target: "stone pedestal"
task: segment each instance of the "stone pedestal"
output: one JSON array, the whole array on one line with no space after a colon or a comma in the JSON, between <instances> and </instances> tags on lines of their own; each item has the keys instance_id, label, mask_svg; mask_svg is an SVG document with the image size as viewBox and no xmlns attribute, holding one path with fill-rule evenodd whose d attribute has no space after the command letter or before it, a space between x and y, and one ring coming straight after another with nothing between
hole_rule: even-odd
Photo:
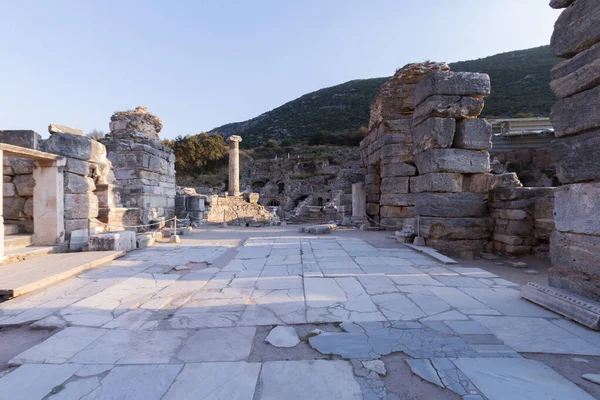
<instances>
[{"instance_id":1,"label":"stone pedestal","mask_svg":"<svg viewBox=\"0 0 600 400\"><path fill-rule=\"evenodd\" d=\"M360 182L352 185L352 215L351 222L354 223L361 224L365 222L366 217L366 193L364 183Z\"/></svg>"},{"instance_id":2,"label":"stone pedestal","mask_svg":"<svg viewBox=\"0 0 600 400\"><path fill-rule=\"evenodd\" d=\"M236 196L240 196L239 175L239 144L242 140L241 136L232 135L227 138L227 143L228 141L230 147L229 152L229 182L228 191L231 195Z\"/></svg>"}]
</instances>

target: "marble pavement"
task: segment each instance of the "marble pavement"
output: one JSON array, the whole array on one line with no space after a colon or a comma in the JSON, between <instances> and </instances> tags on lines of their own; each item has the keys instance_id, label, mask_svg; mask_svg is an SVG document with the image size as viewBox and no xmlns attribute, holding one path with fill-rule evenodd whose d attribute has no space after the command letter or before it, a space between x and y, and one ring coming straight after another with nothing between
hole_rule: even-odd
<instances>
[{"instance_id":1,"label":"marble pavement","mask_svg":"<svg viewBox=\"0 0 600 400\"><path fill-rule=\"evenodd\" d=\"M0 303L0 326L28 325L59 328L53 336L17 355L10 362L13 368L0 374L0 398L21 399L162 399L386 399L383 379L358 361L373 360L398 351L410 356L409 366L415 374L466 399L501 399L509 393L524 393L521 398L592 399L592 396L541 362L522 358L522 352L600 356L600 335L522 299L515 284L482 269L445 265L405 247L377 248L352 235L318 237L298 234L266 235L258 231L239 246L215 242L198 244L184 237L181 244L160 245L131 253L106 267L91 270L45 290ZM311 347L331 359L248 362L257 330L266 325L335 324L336 329L306 338Z\"/></svg>"}]
</instances>

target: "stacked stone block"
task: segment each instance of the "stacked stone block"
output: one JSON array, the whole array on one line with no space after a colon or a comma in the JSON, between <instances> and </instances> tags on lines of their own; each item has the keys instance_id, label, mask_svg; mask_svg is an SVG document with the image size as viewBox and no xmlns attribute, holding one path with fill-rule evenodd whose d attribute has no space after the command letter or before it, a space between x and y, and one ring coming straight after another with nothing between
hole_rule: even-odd
<instances>
[{"instance_id":1,"label":"stacked stone block","mask_svg":"<svg viewBox=\"0 0 600 400\"><path fill-rule=\"evenodd\" d=\"M367 167L365 185L367 196L367 215L387 228L395 227L400 228L408 221L412 222L415 216L414 205L414 196L409 193L410 177L417 173L414 165L412 123L414 109L413 96L417 85L425 75L433 71L449 71L447 63L426 62L428 63L410 64L400 69L383 85L371 107L369 128L371 133L361 142L361 155L363 164Z\"/></svg>"},{"instance_id":2,"label":"stacked stone block","mask_svg":"<svg viewBox=\"0 0 600 400\"><path fill-rule=\"evenodd\" d=\"M487 215L486 202L486 193L503 178L490 174L489 154L492 132L491 125L483 119L477 119L484 106L484 98L490 94L490 80L486 74L442 71L429 73L416 87L414 95L415 111L413 117L413 153L418 175L410 178L410 192L415 194L418 233L427 239L427 244L440 250L455 254L483 250L490 236L493 222Z\"/></svg>"},{"instance_id":3,"label":"stacked stone block","mask_svg":"<svg viewBox=\"0 0 600 400\"><path fill-rule=\"evenodd\" d=\"M96 186L97 171L111 169L106 154L106 148L100 143L81 134L75 133L65 133L64 129L59 131L52 129L53 125L49 129L51 136L44 142L43 151L66 157L66 164L63 169L64 185L64 203L65 239L69 239L72 231L100 225L97 220L99 214L99 202L95 192Z\"/></svg>"},{"instance_id":4,"label":"stacked stone block","mask_svg":"<svg viewBox=\"0 0 600 400\"><path fill-rule=\"evenodd\" d=\"M555 230L552 235L550 249L553 267L550 271L549 282L551 286L569 290L596 300L600 300L600 156L598 150L600 146L600 3L596 0L578 0L574 1L554 1L550 4L556 8L565 8L555 25L551 46L556 55L567 59L553 68L551 86L558 99L552 109L550 117L558 139L550 145L550 154L557 165L557 177L563 185L555 191Z\"/></svg>"},{"instance_id":5,"label":"stacked stone block","mask_svg":"<svg viewBox=\"0 0 600 400\"><path fill-rule=\"evenodd\" d=\"M156 116L148 113L145 107L138 107L132 111L116 112L111 118L110 127L111 131L103 141L108 151L108 158L112 163L121 201L126 208L138 208L135 224L148 224L154 219L161 217L169 218L174 215L175 193L175 170L174 166L175 158L172 149L162 143L158 135L163 125Z\"/></svg>"},{"instance_id":6,"label":"stacked stone block","mask_svg":"<svg viewBox=\"0 0 600 400\"><path fill-rule=\"evenodd\" d=\"M553 188L532 188L517 187L513 188L498 188L491 191L489 195L489 201L487 205L490 211L490 215L494 220L493 246L495 252L510 255L523 255L538 251L543 253L547 251L548 237L548 229L552 229L552 219L542 218L547 216L548 206L551 206Z\"/></svg>"}]
</instances>

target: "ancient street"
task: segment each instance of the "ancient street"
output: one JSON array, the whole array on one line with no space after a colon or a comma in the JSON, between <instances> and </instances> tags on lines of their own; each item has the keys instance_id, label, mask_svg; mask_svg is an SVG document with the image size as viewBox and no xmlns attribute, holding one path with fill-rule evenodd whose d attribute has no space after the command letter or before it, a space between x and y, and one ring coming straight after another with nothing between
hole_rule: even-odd
<instances>
[{"instance_id":1,"label":"ancient street","mask_svg":"<svg viewBox=\"0 0 600 400\"><path fill-rule=\"evenodd\" d=\"M600 366L600 335L521 298L517 284L478 267L443 263L386 238L388 234L350 230L319 236L298 233L297 227L233 228L200 228L179 243L164 243L134 251L104 267L93 269L48 288L0 303L0 372L0 397L10 399L183 399L461 399L508 399L516 391L538 399L593 399L574 382L599 396L598 386L580 379L581 371ZM33 331L18 327L33 323L32 329L65 328L53 331Z\"/></svg>"}]
</instances>

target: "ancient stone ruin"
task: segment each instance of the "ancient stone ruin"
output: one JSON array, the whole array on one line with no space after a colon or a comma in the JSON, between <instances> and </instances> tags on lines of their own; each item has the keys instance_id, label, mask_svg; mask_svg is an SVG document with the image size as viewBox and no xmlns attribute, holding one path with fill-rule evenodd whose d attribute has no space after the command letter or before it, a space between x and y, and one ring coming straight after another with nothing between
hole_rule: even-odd
<instances>
[{"instance_id":1,"label":"ancient stone ruin","mask_svg":"<svg viewBox=\"0 0 600 400\"><path fill-rule=\"evenodd\" d=\"M146 107L138 107L134 110L117 112L111 117L110 132L102 141L107 150L107 155L115 170L115 187L106 189L119 194L121 203L127 208L134 208L138 216L127 220L143 224L148 224L152 221L161 218L168 219L174 215L175 197L175 158L172 149L162 143L158 135L162 128L162 124L159 118L147 112ZM114 215L116 224L120 216Z\"/></svg>"}]
</instances>

